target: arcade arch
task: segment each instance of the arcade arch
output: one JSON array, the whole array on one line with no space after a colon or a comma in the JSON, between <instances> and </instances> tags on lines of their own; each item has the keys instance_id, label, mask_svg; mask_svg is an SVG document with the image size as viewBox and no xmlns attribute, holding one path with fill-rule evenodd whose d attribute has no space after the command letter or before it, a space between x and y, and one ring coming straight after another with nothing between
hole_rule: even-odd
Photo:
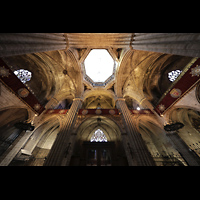
<instances>
[{"instance_id":1,"label":"arcade arch","mask_svg":"<svg viewBox=\"0 0 200 200\"><path fill-rule=\"evenodd\" d=\"M172 110L169 115L169 121L172 122L180 122L184 124L184 127L180 129L179 128L178 134L182 139L188 146L191 149L199 156L200 156L200 122L199 124L200 118L200 112L196 110L187 108L177 108L173 110Z\"/></svg>"},{"instance_id":2,"label":"arcade arch","mask_svg":"<svg viewBox=\"0 0 200 200\"><path fill-rule=\"evenodd\" d=\"M33 133L27 142L22 149L22 152L24 152L25 156L30 156L29 159L29 161L24 165L33 166L41 166L44 164L44 160L45 160L59 132L60 128L60 123L58 118L54 116L52 117L47 119L40 124L33 132Z\"/></svg>"},{"instance_id":3,"label":"arcade arch","mask_svg":"<svg viewBox=\"0 0 200 200\"><path fill-rule=\"evenodd\" d=\"M122 141L122 137L120 128L113 119L104 116L98 117L100 116L96 116L94 117L86 118L79 126L77 129L76 133L77 133L75 145L71 161L71 165L87 165L89 161L88 160L88 152L92 151L97 152L98 156L96 157L98 165L102 165L100 158L102 155L100 156L101 152L105 151L107 154L111 155L112 165L127 165L127 162L124 149L123 148ZM90 140L94 133L98 129L102 130L106 137L107 138L107 142L90 142Z\"/></svg>"},{"instance_id":4,"label":"arcade arch","mask_svg":"<svg viewBox=\"0 0 200 200\"><path fill-rule=\"evenodd\" d=\"M167 137L165 132L161 126L156 120L146 116L144 117L141 116L137 122L137 128L139 131L145 143L155 162L157 166L161 166L171 164L179 166L183 165L187 165L186 164L184 160L177 150L176 150L171 142Z\"/></svg>"}]
</instances>

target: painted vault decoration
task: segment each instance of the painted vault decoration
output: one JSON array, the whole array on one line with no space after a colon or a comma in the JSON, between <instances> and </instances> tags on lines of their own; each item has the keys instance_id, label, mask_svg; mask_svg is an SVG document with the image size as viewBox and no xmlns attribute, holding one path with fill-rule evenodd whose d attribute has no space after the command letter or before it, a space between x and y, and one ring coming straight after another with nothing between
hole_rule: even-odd
<instances>
[{"instance_id":1,"label":"painted vault decoration","mask_svg":"<svg viewBox=\"0 0 200 200\"><path fill-rule=\"evenodd\" d=\"M191 73L192 77L195 76L199 76L200 74L200 65L196 65L196 67L191 69Z\"/></svg>"},{"instance_id":2,"label":"painted vault decoration","mask_svg":"<svg viewBox=\"0 0 200 200\"><path fill-rule=\"evenodd\" d=\"M117 109L79 109L78 114L79 115L112 115L117 116L115 115L120 115L119 110ZM46 110L45 114L65 114L67 113L69 109L50 109ZM147 109L136 110L130 109L130 112L133 114L153 114L153 112L151 110Z\"/></svg>"},{"instance_id":3,"label":"painted vault decoration","mask_svg":"<svg viewBox=\"0 0 200 200\"><path fill-rule=\"evenodd\" d=\"M180 89L175 88L173 89L172 89L170 93L171 97L176 98L178 98L181 94L182 93Z\"/></svg>"},{"instance_id":4,"label":"painted vault decoration","mask_svg":"<svg viewBox=\"0 0 200 200\"><path fill-rule=\"evenodd\" d=\"M41 107L42 106L38 103L34 105L34 108L37 112Z\"/></svg>"},{"instance_id":5,"label":"painted vault decoration","mask_svg":"<svg viewBox=\"0 0 200 200\"><path fill-rule=\"evenodd\" d=\"M8 69L7 69L3 66L1 67L0 68L0 76L3 77L8 77L10 74Z\"/></svg>"},{"instance_id":6,"label":"painted vault decoration","mask_svg":"<svg viewBox=\"0 0 200 200\"><path fill-rule=\"evenodd\" d=\"M38 100L29 90L21 81L12 71L2 59L0 59L0 81L13 93L30 108L35 112L39 114L41 114L45 109L40 103Z\"/></svg>"},{"instance_id":7,"label":"painted vault decoration","mask_svg":"<svg viewBox=\"0 0 200 200\"><path fill-rule=\"evenodd\" d=\"M28 96L29 95L29 91L25 88L20 88L18 91L19 96L23 98Z\"/></svg>"},{"instance_id":8,"label":"painted vault decoration","mask_svg":"<svg viewBox=\"0 0 200 200\"><path fill-rule=\"evenodd\" d=\"M200 58L199 58L194 61L185 73L180 80L173 85L172 86L161 99L160 101L154 109L160 115L167 111L170 107L174 105L180 98L191 90L199 80L200 70Z\"/></svg>"},{"instance_id":9,"label":"painted vault decoration","mask_svg":"<svg viewBox=\"0 0 200 200\"><path fill-rule=\"evenodd\" d=\"M160 111L164 111L165 110L165 106L162 104L161 103L158 107Z\"/></svg>"}]
</instances>

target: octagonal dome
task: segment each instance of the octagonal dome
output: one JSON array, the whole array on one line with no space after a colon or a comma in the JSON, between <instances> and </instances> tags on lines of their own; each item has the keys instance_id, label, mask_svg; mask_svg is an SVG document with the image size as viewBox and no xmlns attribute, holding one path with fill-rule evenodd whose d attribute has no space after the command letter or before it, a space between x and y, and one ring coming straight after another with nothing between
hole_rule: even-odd
<instances>
[{"instance_id":1,"label":"octagonal dome","mask_svg":"<svg viewBox=\"0 0 200 200\"><path fill-rule=\"evenodd\" d=\"M84 62L86 75L92 79L94 83L95 82L105 82L108 78L112 76L114 72L115 63L112 57L107 50L103 49L92 49L86 58Z\"/></svg>"}]
</instances>

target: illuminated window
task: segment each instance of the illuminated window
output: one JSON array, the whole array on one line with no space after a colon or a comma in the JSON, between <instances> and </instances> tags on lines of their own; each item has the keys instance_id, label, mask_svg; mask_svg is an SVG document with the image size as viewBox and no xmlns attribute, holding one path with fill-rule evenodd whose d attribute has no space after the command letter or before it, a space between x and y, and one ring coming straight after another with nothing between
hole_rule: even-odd
<instances>
[{"instance_id":1,"label":"illuminated window","mask_svg":"<svg viewBox=\"0 0 200 200\"><path fill-rule=\"evenodd\" d=\"M103 49L95 49L91 50L84 62L85 66L86 74L95 82L103 82L110 77L113 73L113 71L115 63L113 59L107 50Z\"/></svg>"},{"instance_id":2,"label":"illuminated window","mask_svg":"<svg viewBox=\"0 0 200 200\"><path fill-rule=\"evenodd\" d=\"M26 83L26 82L31 80L32 74L30 71L22 69L18 69L20 70L15 70L14 73L20 80L22 83Z\"/></svg>"},{"instance_id":3,"label":"illuminated window","mask_svg":"<svg viewBox=\"0 0 200 200\"><path fill-rule=\"evenodd\" d=\"M90 142L107 142L107 139L105 135L102 130L98 129L97 129L92 136L90 140Z\"/></svg>"},{"instance_id":4,"label":"illuminated window","mask_svg":"<svg viewBox=\"0 0 200 200\"><path fill-rule=\"evenodd\" d=\"M180 70L174 70L176 71L172 71L168 73L168 77L171 82L175 81L177 77L181 74L182 71Z\"/></svg>"}]
</instances>

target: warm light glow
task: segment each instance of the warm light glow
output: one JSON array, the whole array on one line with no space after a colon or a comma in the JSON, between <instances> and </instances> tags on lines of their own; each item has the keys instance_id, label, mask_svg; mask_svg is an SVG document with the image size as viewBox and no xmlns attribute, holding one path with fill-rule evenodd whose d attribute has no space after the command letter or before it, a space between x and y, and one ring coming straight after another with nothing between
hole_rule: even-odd
<instances>
[{"instance_id":1,"label":"warm light glow","mask_svg":"<svg viewBox=\"0 0 200 200\"><path fill-rule=\"evenodd\" d=\"M139 106L138 105L137 110L141 110Z\"/></svg>"},{"instance_id":2,"label":"warm light glow","mask_svg":"<svg viewBox=\"0 0 200 200\"><path fill-rule=\"evenodd\" d=\"M95 82L103 82L112 75L113 71L114 64L114 60L113 59L107 50L103 49L93 49L89 54L85 60L85 66L86 74Z\"/></svg>"},{"instance_id":3,"label":"warm light glow","mask_svg":"<svg viewBox=\"0 0 200 200\"><path fill-rule=\"evenodd\" d=\"M26 82L31 80L32 74L30 71L22 69L18 69L20 70L15 70L14 73L20 80L21 82L25 84Z\"/></svg>"}]
</instances>

